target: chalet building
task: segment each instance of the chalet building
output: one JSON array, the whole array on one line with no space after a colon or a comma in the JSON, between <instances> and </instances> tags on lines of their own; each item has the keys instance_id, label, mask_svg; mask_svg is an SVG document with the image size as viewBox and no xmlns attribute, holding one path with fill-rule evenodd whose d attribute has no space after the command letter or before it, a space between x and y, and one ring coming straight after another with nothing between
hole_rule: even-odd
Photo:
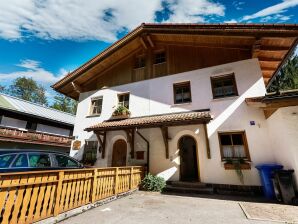
<instances>
[{"instance_id":1,"label":"chalet building","mask_svg":"<svg viewBox=\"0 0 298 224\"><path fill-rule=\"evenodd\" d=\"M30 102L14 97L3 94L0 94L0 150L22 149L39 150L54 150L69 153L70 149L75 118L73 115L59 111L54 109Z\"/></svg>"},{"instance_id":2,"label":"chalet building","mask_svg":"<svg viewBox=\"0 0 298 224\"><path fill-rule=\"evenodd\" d=\"M147 165L150 173L159 175L168 180L197 181L216 184L241 185L234 169L239 165L244 172L244 185L259 186L260 180L255 165L262 163L282 162L279 157L289 144L297 143L291 149L296 146L296 167L298 173L297 140L298 117L297 96L292 96L289 104L277 104L286 108L291 105L290 119L297 124L292 127L291 135L295 140L287 142L287 131L278 140L278 147L272 138L284 129L279 130L278 124L273 121L270 125L267 121L277 114L276 118L286 116L279 109L265 102L266 89L285 61L291 54L297 42L298 26L294 25L216 24L143 24L52 86L54 89L70 97L79 100L74 131L75 140L70 154L100 167L134 165ZM269 128L277 129L270 135Z\"/></svg>"}]
</instances>

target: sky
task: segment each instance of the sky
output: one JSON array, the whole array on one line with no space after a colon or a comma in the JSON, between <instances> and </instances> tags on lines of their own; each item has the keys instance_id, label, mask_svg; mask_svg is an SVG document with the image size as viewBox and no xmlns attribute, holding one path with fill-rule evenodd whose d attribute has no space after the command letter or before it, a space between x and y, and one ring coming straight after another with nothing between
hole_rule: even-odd
<instances>
[{"instance_id":1,"label":"sky","mask_svg":"<svg viewBox=\"0 0 298 224\"><path fill-rule=\"evenodd\" d=\"M122 37L137 26L144 22L161 22L212 23L298 23L298 0L83 0L0 0L0 85L9 86L16 77L31 77L47 89L47 95L51 101L55 93L49 86L99 53L118 39Z\"/></svg>"}]
</instances>

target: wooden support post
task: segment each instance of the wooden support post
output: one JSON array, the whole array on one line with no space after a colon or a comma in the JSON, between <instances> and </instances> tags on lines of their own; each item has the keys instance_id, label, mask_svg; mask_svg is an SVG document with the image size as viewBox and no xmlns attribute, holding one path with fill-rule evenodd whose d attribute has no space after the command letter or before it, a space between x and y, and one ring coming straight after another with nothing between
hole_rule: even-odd
<instances>
[{"instance_id":1,"label":"wooden support post","mask_svg":"<svg viewBox=\"0 0 298 224\"><path fill-rule=\"evenodd\" d=\"M208 159L211 159L210 145L209 140L207 129L207 125L205 122L203 126L204 126L204 131L206 144L207 156Z\"/></svg>"},{"instance_id":2,"label":"wooden support post","mask_svg":"<svg viewBox=\"0 0 298 224\"><path fill-rule=\"evenodd\" d=\"M101 151L100 151L102 154L102 158L105 158L106 138L106 132L102 132L104 133L95 133L97 137L101 147ZM101 139L101 135L103 136L103 140Z\"/></svg>"},{"instance_id":3,"label":"wooden support post","mask_svg":"<svg viewBox=\"0 0 298 224\"><path fill-rule=\"evenodd\" d=\"M133 167L131 167L130 172L130 188L128 189L132 190L133 186Z\"/></svg>"},{"instance_id":4,"label":"wooden support post","mask_svg":"<svg viewBox=\"0 0 298 224\"><path fill-rule=\"evenodd\" d=\"M169 159L169 152L168 139L169 141L168 132L168 127L163 126L162 128L161 126L161 130L165 146L166 158L167 159Z\"/></svg>"},{"instance_id":5,"label":"wooden support post","mask_svg":"<svg viewBox=\"0 0 298 224\"><path fill-rule=\"evenodd\" d=\"M82 87L76 83L75 82L71 82L71 84L73 88L76 92L80 94L82 91L83 93Z\"/></svg>"},{"instance_id":6,"label":"wooden support post","mask_svg":"<svg viewBox=\"0 0 298 224\"><path fill-rule=\"evenodd\" d=\"M116 197L118 193L118 189L119 177L119 168L118 167L114 168L116 169L115 174L115 186L114 193Z\"/></svg>"},{"instance_id":7,"label":"wooden support post","mask_svg":"<svg viewBox=\"0 0 298 224\"><path fill-rule=\"evenodd\" d=\"M64 176L64 171L59 171L58 184L56 190L55 206L54 207L54 216L57 216L60 212L60 201L62 189L63 180Z\"/></svg>"},{"instance_id":8,"label":"wooden support post","mask_svg":"<svg viewBox=\"0 0 298 224\"><path fill-rule=\"evenodd\" d=\"M92 186L92 192L91 199L91 203L94 203L96 201L96 197L97 181L97 169L94 169L93 179Z\"/></svg>"},{"instance_id":9,"label":"wooden support post","mask_svg":"<svg viewBox=\"0 0 298 224\"><path fill-rule=\"evenodd\" d=\"M151 35L148 35L146 36L149 43L152 49L153 48L155 47L153 42L150 36Z\"/></svg>"},{"instance_id":10,"label":"wooden support post","mask_svg":"<svg viewBox=\"0 0 298 224\"><path fill-rule=\"evenodd\" d=\"M131 149L131 157L133 160L135 152L134 147L135 131L135 129L130 129L132 130L125 130L127 136L127 140L130 145Z\"/></svg>"},{"instance_id":11,"label":"wooden support post","mask_svg":"<svg viewBox=\"0 0 298 224\"><path fill-rule=\"evenodd\" d=\"M140 41L145 50L149 49L148 48L143 38L141 37L140 36Z\"/></svg>"}]
</instances>

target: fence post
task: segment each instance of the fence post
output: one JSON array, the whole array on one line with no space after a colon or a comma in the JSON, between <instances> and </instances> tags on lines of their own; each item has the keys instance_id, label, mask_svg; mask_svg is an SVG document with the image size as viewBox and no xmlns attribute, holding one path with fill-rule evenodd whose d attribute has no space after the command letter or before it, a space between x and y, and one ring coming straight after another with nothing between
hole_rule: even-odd
<instances>
[{"instance_id":1,"label":"fence post","mask_svg":"<svg viewBox=\"0 0 298 224\"><path fill-rule=\"evenodd\" d=\"M57 216L59 214L60 210L60 201L62 189L62 185L64 176L64 171L59 171L58 184L56 190L55 206L54 209L54 216Z\"/></svg>"},{"instance_id":2,"label":"fence post","mask_svg":"<svg viewBox=\"0 0 298 224\"><path fill-rule=\"evenodd\" d=\"M97 169L94 169L93 180L92 194L91 198L91 202L94 203L96 199L96 195L97 183Z\"/></svg>"},{"instance_id":3,"label":"fence post","mask_svg":"<svg viewBox=\"0 0 298 224\"><path fill-rule=\"evenodd\" d=\"M118 193L118 189L119 175L119 169L117 166L115 174L115 197Z\"/></svg>"},{"instance_id":4,"label":"fence post","mask_svg":"<svg viewBox=\"0 0 298 224\"><path fill-rule=\"evenodd\" d=\"M131 167L130 172L130 190L132 190L133 186L133 167Z\"/></svg>"}]
</instances>

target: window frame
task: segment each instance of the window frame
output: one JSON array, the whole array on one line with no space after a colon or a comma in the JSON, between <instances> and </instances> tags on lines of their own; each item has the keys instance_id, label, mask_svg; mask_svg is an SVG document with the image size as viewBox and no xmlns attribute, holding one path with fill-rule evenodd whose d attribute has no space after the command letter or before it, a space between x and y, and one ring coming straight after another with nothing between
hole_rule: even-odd
<instances>
[{"instance_id":1,"label":"window frame","mask_svg":"<svg viewBox=\"0 0 298 224\"><path fill-rule=\"evenodd\" d=\"M121 93L117 94L117 99L118 101L117 106L119 107L120 106L124 106L125 107L124 102L125 102L127 101L123 101L122 100L123 104L120 104L119 96L120 97L127 95L128 95L128 107L126 107L128 110L130 106L129 107L130 103L130 92L124 92L126 93Z\"/></svg>"},{"instance_id":2,"label":"window frame","mask_svg":"<svg viewBox=\"0 0 298 224\"><path fill-rule=\"evenodd\" d=\"M153 65L155 65L162 64L167 62L167 57L166 50L157 50L159 51L155 51L153 55L154 59L153 57ZM158 53L159 54L164 54L164 61L160 62L156 62L157 58Z\"/></svg>"},{"instance_id":3,"label":"window frame","mask_svg":"<svg viewBox=\"0 0 298 224\"><path fill-rule=\"evenodd\" d=\"M185 81L183 82L173 83L173 93L174 103L175 105L184 104L192 103L192 96L191 91L192 93L191 88L191 82L189 81ZM186 102L176 102L176 89L180 87L186 87L184 86L188 86L190 91L190 101Z\"/></svg>"},{"instance_id":4,"label":"window frame","mask_svg":"<svg viewBox=\"0 0 298 224\"><path fill-rule=\"evenodd\" d=\"M228 159L234 160L239 159L243 159L245 161L251 162L251 158L250 156L248 144L247 140L246 133L245 131L221 131L219 132L218 133L218 139L220 150L221 157L221 161L224 161ZM230 137L234 134L241 134L242 136L243 143L244 149L246 156L245 158L237 157L225 158L223 152L223 145L221 143L221 135L230 135ZM234 146L232 138L231 139L232 146L233 148L233 153L234 151Z\"/></svg>"},{"instance_id":5,"label":"window frame","mask_svg":"<svg viewBox=\"0 0 298 224\"><path fill-rule=\"evenodd\" d=\"M89 116L100 116L102 112L103 102L103 96L98 96L100 97L95 97L91 98L90 102L89 113L88 112ZM93 105L93 101L98 101L96 100L101 100L101 104L100 113L93 113L94 108Z\"/></svg>"},{"instance_id":6,"label":"window frame","mask_svg":"<svg viewBox=\"0 0 298 224\"><path fill-rule=\"evenodd\" d=\"M135 58L134 65L134 69L142 69L146 67L147 60L146 59L146 55L144 54L140 55L137 55ZM143 59L144 61L143 60L144 64L140 63Z\"/></svg>"},{"instance_id":7,"label":"window frame","mask_svg":"<svg viewBox=\"0 0 298 224\"><path fill-rule=\"evenodd\" d=\"M229 73L227 74L215 76L211 76L210 79L211 87L212 91L213 99L220 99L224 98L231 97L239 96L237 86L235 75L235 73ZM214 81L222 80L224 81L226 79L232 79L233 83L234 95L228 95L216 96L215 93L214 89L215 89L214 85Z\"/></svg>"},{"instance_id":8,"label":"window frame","mask_svg":"<svg viewBox=\"0 0 298 224\"><path fill-rule=\"evenodd\" d=\"M37 122L27 121L26 125L26 129L29 131L31 131L35 132L37 129Z\"/></svg>"}]
</instances>

